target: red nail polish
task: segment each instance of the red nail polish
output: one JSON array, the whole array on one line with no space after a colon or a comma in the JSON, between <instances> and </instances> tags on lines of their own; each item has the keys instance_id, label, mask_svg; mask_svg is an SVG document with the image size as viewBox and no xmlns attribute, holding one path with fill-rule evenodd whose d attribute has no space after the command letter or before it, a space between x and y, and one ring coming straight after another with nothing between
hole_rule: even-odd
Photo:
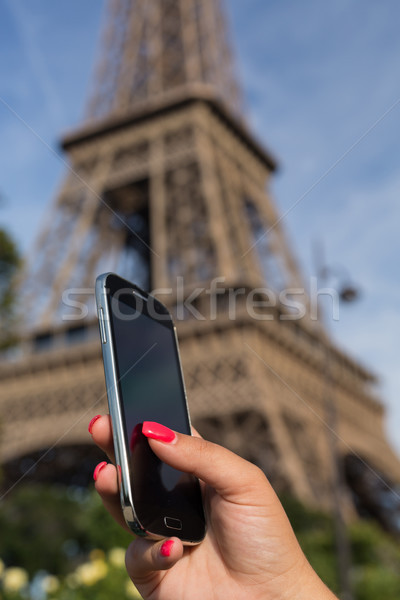
<instances>
[{"instance_id":1,"label":"red nail polish","mask_svg":"<svg viewBox=\"0 0 400 600\"><path fill-rule=\"evenodd\" d=\"M173 540L166 540L162 545L160 551L161 555L164 557L169 557L171 553L174 542Z\"/></svg>"},{"instance_id":2,"label":"red nail polish","mask_svg":"<svg viewBox=\"0 0 400 600\"><path fill-rule=\"evenodd\" d=\"M170 443L175 440L176 437L175 432L161 424L154 422L149 422L145 421L142 426L142 432L146 437L154 439L163 442Z\"/></svg>"},{"instance_id":3,"label":"red nail polish","mask_svg":"<svg viewBox=\"0 0 400 600\"><path fill-rule=\"evenodd\" d=\"M98 477L99 473L108 463L104 461L100 463L96 466L96 467L93 474L93 479L96 481Z\"/></svg>"},{"instance_id":4,"label":"red nail polish","mask_svg":"<svg viewBox=\"0 0 400 600\"><path fill-rule=\"evenodd\" d=\"M96 415L96 416L92 418L89 424L88 429L89 433L92 434L92 430L94 423L102 416L100 415Z\"/></svg>"}]
</instances>

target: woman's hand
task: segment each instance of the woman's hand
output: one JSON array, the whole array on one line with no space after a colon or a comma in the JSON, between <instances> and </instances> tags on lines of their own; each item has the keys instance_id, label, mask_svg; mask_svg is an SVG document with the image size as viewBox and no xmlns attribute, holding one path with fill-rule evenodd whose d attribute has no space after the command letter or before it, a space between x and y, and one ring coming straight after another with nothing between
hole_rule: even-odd
<instances>
[{"instance_id":1,"label":"woman's hand","mask_svg":"<svg viewBox=\"0 0 400 600\"><path fill-rule=\"evenodd\" d=\"M207 533L203 542L196 546L184 547L178 538L155 542L141 538L135 539L127 550L126 565L129 575L145 600L287 600L335 600L334 596L316 575L302 552L282 506L262 471L257 467L224 448L197 437L175 433L171 442L149 439L152 450L164 462L181 471L193 473L202 482L207 523ZM115 465L108 464L97 469L95 486L106 508L118 523L127 529L121 510ZM113 464L114 458L110 420L108 416L101 416L90 427L94 440L106 453ZM157 431L150 426L142 432L150 438L157 437Z\"/></svg>"}]
</instances>

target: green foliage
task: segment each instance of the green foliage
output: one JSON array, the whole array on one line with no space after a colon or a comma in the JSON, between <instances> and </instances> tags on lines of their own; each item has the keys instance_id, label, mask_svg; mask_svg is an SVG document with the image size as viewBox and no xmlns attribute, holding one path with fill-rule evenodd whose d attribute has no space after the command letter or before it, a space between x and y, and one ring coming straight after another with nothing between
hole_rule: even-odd
<instances>
[{"instance_id":1,"label":"green foliage","mask_svg":"<svg viewBox=\"0 0 400 600\"><path fill-rule=\"evenodd\" d=\"M369 521L358 521L351 525L350 530L353 559L356 564L374 564L383 563L396 569L400 573L400 548L399 541L386 534L376 523Z\"/></svg>"},{"instance_id":2,"label":"green foliage","mask_svg":"<svg viewBox=\"0 0 400 600\"><path fill-rule=\"evenodd\" d=\"M369 565L360 570L360 573L356 572L356 580L355 584L357 599L364 600L376 600L382 598L386 600L398 600L400 597L400 577L398 573L384 568L380 565Z\"/></svg>"},{"instance_id":3,"label":"green foliage","mask_svg":"<svg viewBox=\"0 0 400 600\"><path fill-rule=\"evenodd\" d=\"M331 532L333 531L333 525L331 516L327 513L306 507L296 498L291 495L282 495L280 499L292 526L296 533L324 530Z\"/></svg>"},{"instance_id":4,"label":"green foliage","mask_svg":"<svg viewBox=\"0 0 400 600\"><path fill-rule=\"evenodd\" d=\"M348 532L351 545L352 564L351 577L356 600L376 600L381 597L387 600L398 600L400 596L400 547L398 542L382 530L373 522L358 520L351 525ZM281 500L305 554L315 570L321 578L335 593L339 593L334 538L334 524L331 516L305 507L299 501L292 497L283 497Z\"/></svg>"},{"instance_id":5,"label":"green foliage","mask_svg":"<svg viewBox=\"0 0 400 600\"><path fill-rule=\"evenodd\" d=\"M15 343L15 338L13 334L13 329L15 325L15 291L12 284L12 280L20 264L20 258L16 245L9 235L5 230L0 229L0 349L4 349Z\"/></svg>"},{"instance_id":6,"label":"green foliage","mask_svg":"<svg viewBox=\"0 0 400 600\"><path fill-rule=\"evenodd\" d=\"M116 597L120 600L140 600L141 597L127 575L124 562L125 548L114 547L107 554L100 550L93 550L87 560L79 565L65 577L60 577L39 571L33 579L29 580L27 572L23 569L18 567L5 568L0 559L0 598L7 600L43 600L47 598L57 600L105 600Z\"/></svg>"},{"instance_id":7,"label":"green foliage","mask_svg":"<svg viewBox=\"0 0 400 600\"><path fill-rule=\"evenodd\" d=\"M127 546L132 539L130 535L115 523L105 510L97 493L93 490L86 492L79 489L30 484L32 485L20 485L2 501L0 508L0 556L6 564L23 566L30 576L42 569L57 575L64 575L85 559L90 551L96 548L106 551L115 546Z\"/></svg>"},{"instance_id":8,"label":"green foliage","mask_svg":"<svg viewBox=\"0 0 400 600\"><path fill-rule=\"evenodd\" d=\"M139 597L128 579L124 565L124 551L133 538L114 522L106 512L99 497L92 488L88 490L58 486L20 484L0 503L0 598L15 600L38 598L37 589L41 590L39 597L57 600L106 600L117 597L122 600ZM353 584L355 600L398 600L400 596L400 548L397 542L372 522L356 521L349 529L352 552L352 564L351 579ZM292 497L285 497L281 499L304 552L316 571L332 590L338 593L333 521L330 515L306 507Z\"/></svg>"},{"instance_id":9,"label":"green foliage","mask_svg":"<svg viewBox=\"0 0 400 600\"><path fill-rule=\"evenodd\" d=\"M336 593L338 592L338 584L334 542L334 531L333 522L331 516L323 512L311 509L306 507L295 498L291 496L285 496L280 498L301 546L306 556L321 579Z\"/></svg>"},{"instance_id":10,"label":"green foliage","mask_svg":"<svg viewBox=\"0 0 400 600\"><path fill-rule=\"evenodd\" d=\"M352 525L350 529L354 570L354 586L358 597L362 600L370 600L378 598L385 598L385 600L394 600L400 598L400 544L384 532L374 523L360 521Z\"/></svg>"}]
</instances>

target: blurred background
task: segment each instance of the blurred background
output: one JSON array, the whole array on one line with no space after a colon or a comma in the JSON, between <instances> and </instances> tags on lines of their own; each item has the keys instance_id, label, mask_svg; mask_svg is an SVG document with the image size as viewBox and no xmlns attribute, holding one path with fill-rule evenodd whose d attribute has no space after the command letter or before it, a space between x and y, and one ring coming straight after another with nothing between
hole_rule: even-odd
<instances>
[{"instance_id":1,"label":"blurred background","mask_svg":"<svg viewBox=\"0 0 400 600\"><path fill-rule=\"evenodd\" d=\"M341 310L339 321L331 323L332 333L340 344L380 376L383 395L388 409L387 430L392 443L400 450L398 431L400 425L399 372L397 367L399 319L398 305L400 291L397 259L399 252L398 143L400 84L396 75L400 52L396 23L400 8L396 2L337 2L328 6L317 2L279 4L252 0L251 5L232 0L227 5L240 81L245 95L247 111L253 130L279 160L279 170L271 181L274 200L279 209L292 246L306 276L315 272L312 251L315 241L324 240L327 263L345 268L363 292L356 307ZM19 118L3 103L0 114L3 142L1 151L1 221L13 236L23 254L30 249L66 166L50 149L57 150L60 136L82 120L93 74L104 3L90 0L82 4L73 2L50 5L45 2L28 3L17 0L1 3L1 96L18 114Z\"/></svg>"},{"instance_id":2,"label":"blurred background","mask_svg":"<svg viewBox=\"0 0 400 600\"><path fill-rule=\"evenodd\" d=\"M333 319L327 305L327 326L336 343L379 377L379 394L387 407L385 426L391 445L400 453L399 372L397 368L400 288L397 261L400 243L397 228L400 221L399 186L399 160L400 84L397 78L400 44L397 28L400 6L393 0L381 3L355 1L326 4L311 0L302 3L228 0L225 4L237 65L238 78L244 93L245 113L254 134L276 156L279 166L269 185L291 248L299 262L306 286L321 264L329 273L328 286L351 282L361 292L354 306L340 306L339 318ZM28 255L67 167L58 143L62 134L83 121L85 103L91 90L105 3L97 1L58 3L5 0L0 5L0 123L3 142L0 149L0 227L10 234L21 256ZM126 545L127 539L108 522L93 494L75 485L65 494L52 485L43 490L21 483L1 501L2 537L0 552L7 570L15 566L15 588L5 585L3 595L27 592L24 572L29 575L31 597L103 597L108 597L115 581L128 596L134 593L125 581L118 548ZM400 558L397 544L374 524L352 524L352 559L351 576L355 598L399 597L400 582L394 568ZM305 507L292 497L284 499L303 545L328 583L338 590L332 517ZM47 531L41 525L33 538L32 523L26 521L26 515L38 500L45 515L52 514ZM49 556L44 552L48 539L55 541Z\"/></svg>"}]
</instances>

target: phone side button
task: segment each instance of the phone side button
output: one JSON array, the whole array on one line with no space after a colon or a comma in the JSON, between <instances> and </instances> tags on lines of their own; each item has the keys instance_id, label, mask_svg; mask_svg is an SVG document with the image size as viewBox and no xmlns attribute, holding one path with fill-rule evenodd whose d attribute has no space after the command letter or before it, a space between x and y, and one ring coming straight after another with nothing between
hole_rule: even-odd
<instances>
[{"instance_id":1,"label":"phone side button","mask_svg":"<svg viewBox=\"0 0 400 600\"><path fill-rule=\"evenodd\" d=\"M98 311L98 315L100 330L101 340L103 344L106 344L107 342L106 334L105 330L104 321L103 309L100 307Z\"/></svg>"},{"instance_id":2,"label":"phone side button","mask_svg":"<svg viewBox=\"0 0 400 600\"><path fill-rule=\"evenodd\" d=\"M164 517L164 523L168 529L182 530L182 524L181 520L174 518L168 517Z\"/></svg>"}]
</instances>

